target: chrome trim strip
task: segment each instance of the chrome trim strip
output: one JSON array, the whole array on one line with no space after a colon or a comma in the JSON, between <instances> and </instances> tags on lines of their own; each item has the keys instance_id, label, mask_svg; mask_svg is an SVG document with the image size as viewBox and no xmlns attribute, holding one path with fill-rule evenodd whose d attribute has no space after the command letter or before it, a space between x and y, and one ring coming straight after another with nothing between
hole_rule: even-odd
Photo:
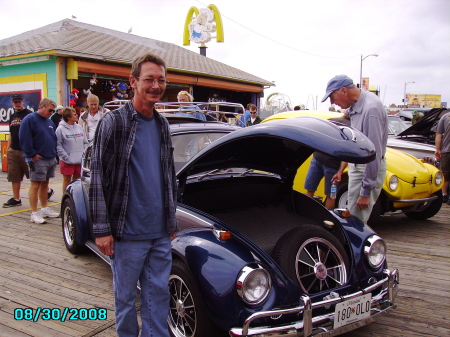
<instances>
[{"instance_id":1,"label":"chrome trim strip","mask_svg":"<svg viewBox=\"0 0 450 337\"><path fill-rule=\"evenodd\" d=\"M197 220L204 223L205 224L209 226L207 227L214 227L212 223L199 217L194 215L190 212L185 211L179 208L178 207L176 211L177 213L179 212L185 214L187 217L196 219Z\"/></svg>"}]
</instances>

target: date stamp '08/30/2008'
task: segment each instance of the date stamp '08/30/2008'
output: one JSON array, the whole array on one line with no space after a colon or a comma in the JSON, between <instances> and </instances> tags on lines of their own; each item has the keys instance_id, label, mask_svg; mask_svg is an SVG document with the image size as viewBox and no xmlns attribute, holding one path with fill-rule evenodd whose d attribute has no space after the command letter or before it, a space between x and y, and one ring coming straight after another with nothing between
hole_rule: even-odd
<instances>
[{"instance_id":1,"label":"date stamp '08/30/2008'","mask_svg":"<svg viewBox=\"0 0 450 337\"><path fill-rule=\"evenodd\" d=\"M37 322L39 319L46 320L57 320L62 322L66 321L83 320L107 320L107 309L101 308L67 308L69 307L61 308L43 308L39 307L35 309L31 308L16 308L14 311L14 320L24 320Z\"/></svg>"}]
</instances>

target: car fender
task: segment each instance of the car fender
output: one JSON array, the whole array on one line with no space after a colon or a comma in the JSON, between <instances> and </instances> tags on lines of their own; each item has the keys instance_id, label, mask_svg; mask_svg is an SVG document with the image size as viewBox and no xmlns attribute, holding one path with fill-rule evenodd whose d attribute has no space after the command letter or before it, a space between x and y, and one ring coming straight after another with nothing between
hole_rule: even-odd
<instances>
[{"instance_id":1,"label":"car fender","mask_svg":"<svg viewBox=\"0 0 450 337\"><path fill-rule=\"evenodd\" d=\"M368 279L372 277L382 277L382 269L386 268L386 262L376 269L369 267L368 263L366 263L366 258L364 252L364 248L368 238L373 235L378 235L370 227L365 225L356 218L352 216L352 217L345 219L347 220L341 219L341 223L343 227L352 251L352 260L355 265L353 269L352 268L355 277L359 276L362 287L366 287Z\"/></svg>"},{"instance_id":2,"label":"car fender","mask_svg":"<svg viewBox=\"0 0 450 337\"><path fill-rule=\"evenodd\" d=\"M273 272L266 263L262 261L242 242L238 239L221 240L217 238L212 229L208 228L198 228L178 233L177 238L172 241L173 256L184 261L188 267L199 289L212 320L222 328L227 329L236 324L241 324L244 319L255 312L262 310L270 310L274 307L290 306L288 288ZM236 290L236 282L241 270L244 266L258 264L262 266L271 274L272 288L267 298L259 305L250 307L244 305Z\"/></svg>"},{"instance_id":3,"label":"car fender","mask_svg":"<svg viewBox=\"0 0 450 337\"><path fill-rule=\"evenodd\" d=\"M63 195L61 202L61 214L63 214L63 208L64 200L68 198L71 199L75 208L74 212L72 213L76 215L77 232L78 234L76 238L79 245L84 245L90 236L90 225L89 206L87 200L87 194L83 186L81 179L78 179L71 182L67 187Z\"/></svg>"}]
</instances>

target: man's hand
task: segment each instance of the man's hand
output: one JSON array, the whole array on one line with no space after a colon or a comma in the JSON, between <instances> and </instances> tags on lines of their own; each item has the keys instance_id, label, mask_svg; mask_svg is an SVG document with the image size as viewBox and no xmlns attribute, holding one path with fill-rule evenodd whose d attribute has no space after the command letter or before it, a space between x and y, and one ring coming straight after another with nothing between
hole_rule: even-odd
<instances>
[{"instance_id":1,"label":"man's hand","mask_svg":"<svg viewBox=\"0 0 450 337\"><path fill-rule=\"evenodd\" d=\"M100 251L105 255L110 256L114 254L114 240L112 235L108 235L110 236L100 237L95 238L95 242Z\"/></svg>"},{"instance_id":2,"label":"man's hand","mask_svg":"<svg viewBox=\"0 0 450 337\"><path fill-rule=\"evenodd\" d=\"M176 238L177 234L176 232L172 232L171 234L170 232L170 238L172 242L175 238Z\"/></svg>"},{"instance_id":3,"label":"man's hand","mask_svg":"<svg viewBox=\"0 0 450 337\"><path fill-rule=\"evenodd\" d=\"M330 182L332 183L334 180L336 183L340 183L341 179L341 174L342 173L338 172L334 175L332 176L334 177L332 177Z\"/></svg>"},{"instance_id":4,"label":"man's hand","mask_svg":"<svg viewBox=\"0 0 450 337\"><path fill-rule=\"evenodd\" d=\"M441 155L441 150L439 149L440 150L436 150L435 152L435 156L439 161L441 159L442 153Z\"/></svg>"},{"instance_id":5,"label":"man's hand","mask_svg":"<svg viewBox=\"0 0 450 337\"><path fill-rule=\"evenodd\" d=\"M362 197L361 194L358 198L357 203L356 201L356 206L358 210L363 210L368 208L369 206L369 202L370 198L368 197Z\"/></svg>"}]
</instances>

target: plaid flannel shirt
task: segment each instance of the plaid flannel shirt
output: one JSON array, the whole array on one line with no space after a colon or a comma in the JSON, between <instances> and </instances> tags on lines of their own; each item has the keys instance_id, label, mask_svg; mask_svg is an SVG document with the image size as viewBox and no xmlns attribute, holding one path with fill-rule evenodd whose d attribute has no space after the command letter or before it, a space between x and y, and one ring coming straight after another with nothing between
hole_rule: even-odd
<instances>
[{"instance_id":1,"label":"plaid flannel shirt","mask_svg":"<svg viewBox=\"0 0 450 337\"><path fill-rule=\"evenodd\" d=\"M97 127L91 154L91 174L89 194L90 213L93 225L93 232L95 237L100 237L112 235L117 239L121 238L123 231L127 207L129 188L129 181L128 174L130 157L135 138L137 126L137 113L130 101L124 106L116 110L106 113L100 121ZM164 178L164 199L168 234L177 231L177 223L175 215L176 209L177 186L173 158L173 150L168 121L155 110L154 115L161 129L161 159Z\"/></svg>"}]
</instances>

